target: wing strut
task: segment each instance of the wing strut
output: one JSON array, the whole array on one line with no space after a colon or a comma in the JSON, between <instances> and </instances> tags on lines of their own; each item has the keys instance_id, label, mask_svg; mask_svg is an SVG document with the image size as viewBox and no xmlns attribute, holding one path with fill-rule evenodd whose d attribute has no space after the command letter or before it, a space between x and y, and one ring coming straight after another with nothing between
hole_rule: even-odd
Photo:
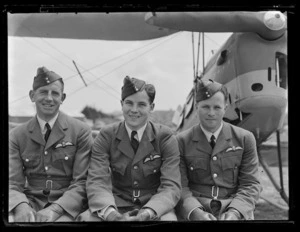
<instances>
[{"instance_id":1,"label":"wing strut","mask_svg":"<svg viewBox=\"0 0 300 232\"><path fill-rule=\"evenodd\" d=\"M74 60L73 61L74 65L77 70L77 71L81 78L86 87L87 87L87 85L85 81L78 68L77 67L77 66Z\"/></svg>"}]
</instances>

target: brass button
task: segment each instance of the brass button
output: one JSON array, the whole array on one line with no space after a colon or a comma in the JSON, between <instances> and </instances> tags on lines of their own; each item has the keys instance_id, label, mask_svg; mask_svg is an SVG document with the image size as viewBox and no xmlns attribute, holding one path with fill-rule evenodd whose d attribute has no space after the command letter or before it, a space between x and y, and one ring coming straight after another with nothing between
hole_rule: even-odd
<instances>
[{"instance_id":1,"label":"brass button","mask_svg":"<svg viewBox=\"0 0 300 232\"><path fill-rule=\"evenodd\" d=\"M24 160L27 162L29 162L29 159L27 158Z\"/></svg>"},{"instance_id":2,"label":"brass button","mask_svg":"<svg viewBox=\"0 0 300 232\"><path fill-rule=\"evenodd\" d=\"M49 153L46 151L43 153L46 155Z\"/></svg>"},{"instance_id":3,"label":"brass button","mask_svg":"<svg viewBox=\"0 0 300 232\"><path fill-rule=\"evenodd\" d=\"M46 165L45 168L46 172L48 169L48 167Z\"/></svg>"},{"instance_id":4,"label":"brass button","mask_svg":"<svg viewBox=\"0 0 300 232\"><path fill-rule=\"evenodd\" d=\"M215 178L218 176L215 172L213 175L214 179Z\"/></svg>"},{"instance_id":5,"label":"brass button","mask_svg":"<svg viewBox=\"0 0 300 232\"><path fill-rule=\"evenodd\" d=\"M68 160L70 158L67 156L65 156L65 160Z\"/></svg>"},{"instance_id":6,"label":"brass button","mask_svg":"<svg viewBox=\"0 0 300 232\"><path fill-rule=\"evenodd\" d=\"M216 161L217 159L217 157L215 156L213 156L213 160Z\"/></svg>"},{"instance_id":7,"label":"brass button","mask_svg":"<svg viewBox=\"0 0 300 232\"><path fill-rule=\"evenodd\" d=\"M190 167L190 170L193 171L193 167Z\"/></svg>"},{"instance_id":8,"label":"brass button","mask_svg":"<svg viewBox=\"0 0 300 232\"><path fill-rule=\"evenodd\" d=\"M132 167L136 170L138 169L138 166L136 166Z\"/></svg>"}]
</instances>

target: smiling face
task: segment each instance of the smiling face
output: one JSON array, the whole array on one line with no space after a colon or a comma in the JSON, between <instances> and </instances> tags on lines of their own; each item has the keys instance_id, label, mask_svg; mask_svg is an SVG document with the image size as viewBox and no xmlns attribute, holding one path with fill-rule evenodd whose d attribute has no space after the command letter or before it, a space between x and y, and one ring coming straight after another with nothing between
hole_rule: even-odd
<instances>
[{"instance_id":1,"label":"smiling face","mask_svg":"<svg viewBox=\"0 0 300 232\"><path fill-rule=\"evenodd\" d=\"M131 95L127 97L122 101L121 102L122 107L123 115L128 126L133 130L137 130L141 128L147 122L151 112L153 111L154 107L154 103L150 103L148 94L147 94L145 90L143 90Z\"/></svg>"},{"instance_id":2,"label":"smiling face","mask_svg":"<svg viewBox=\"0 0 300 232\"><path fill-rule=\"evenodd\" d=\"M31 90L29 94L32 102L35 102L36 106L37 113L39 117L46 121L48 121L52 118L58 113L59 109L60 106L65 99L66 96L63 92L63 84L59 81L55 81L48 85L40 87L39 88L35 90Z\"/></svg>"},{"instance_id":3,"label":"smiling face","mask_svg":"<svg viewBox=\"0 0 300 232\"><path fill-rule=\"evenodd\" d=\"M226 105L225 98L223 93L219 91L219 92L215 93L212 97L205 100L200 101L197 106L198 110L198 114L200 121L201 125L207 130L213 133L214 132L218 129L221 124L224 115L226 110Z\"/></svg>"}]
</instances>

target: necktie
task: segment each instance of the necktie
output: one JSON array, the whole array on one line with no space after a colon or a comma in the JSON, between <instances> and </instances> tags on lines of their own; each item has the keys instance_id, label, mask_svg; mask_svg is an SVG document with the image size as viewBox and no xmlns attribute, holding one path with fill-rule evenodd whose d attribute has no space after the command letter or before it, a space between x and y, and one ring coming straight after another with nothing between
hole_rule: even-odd
<instances>
[{"instance_id":1,"label":"necktie","mask_svg":"<svg viewBox=\"0 0 300 232\"><path fill-rule=\"evenodd\" d=\"M132 131L131 136L131 144L134 151L136 154L137 148L138 150L139 143L137 139L136 140L135 135L138 133L136 131Z\"/></svg>"},{"instance_id":2,"label":"necktie","mask_svg":"<svg viewBox=\"0 0 300 232\"><path fill-rule=\"evenodd\" d=\"M46 142L47 142L48 139L51 132L51 128L49 124L47 122L45 125L47 129L47 130L44 137Z\"/></svg>"},{"instance_id":3,"label":"necktie","mask_svg":"<svg viewBox=\"0 0 300 232\"><path fill-rule=\"evenodd\" d=\"M210 144L212 148L213 149L215 145L215 137L216 136L212 135L210 140Z\"/></svg>"}]
</instances>

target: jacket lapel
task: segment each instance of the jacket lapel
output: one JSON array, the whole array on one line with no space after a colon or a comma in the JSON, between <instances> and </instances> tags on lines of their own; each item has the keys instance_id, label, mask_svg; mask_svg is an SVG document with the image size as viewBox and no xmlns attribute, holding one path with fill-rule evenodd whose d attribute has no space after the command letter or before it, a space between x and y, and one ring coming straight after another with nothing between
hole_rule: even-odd
<instances>
[{"instance_id":1,"label":"jacket lapel","mask_svg":"<svg viewBox=\"0 0 300 232\"><path fill-rule=\"evenodd\" d=\"M216 142L216 144L213 151L212 155L214 155L222 151L230 146L232 139L231 141L232 136L229 124L225 122L223 122L223 127L220 133Z\"/></svg>"},{"instance_id":2,"label":"jacket lapel","mask_svg":"<svg viewBox=\"0 0 300 232\"><path fill-rule=\"evenodd\" d=\"M58 141L65 137L65 133L64 131L68 129L68 124L66 120L66 116L61 112L60 112L56 121L53 127L47 142L46 145L45 149L47 149L57 142Z\"/></svg>"},{"instance_id":3,"label":"jacket lapel","mask_svg":"<svg viewBox=\"0 0 300 232\"><path fill-rule=\"evenodd\" d=\"M133 164L137 163L138 162L143 159L153 151L154 151L154 148L151 142L155 139L155 135L154 134L151 126L150 123L147 123L147 126L142 137L141 141L140 141L138 149L134 157Z\"/></svg>"},{"instance_id":4,"label":"jacket lapel","mask_svg":"<svg viewBox=\"0 0 300 232\"><path fill-rule=\"evenodd\" d=\"M211 154L212 150L212 149L208 141L207 140L205 135L200 126L199 124L198 126L194 127L193 132L193 141L197 142L197 150L210 154Z\"/></svg>"},{"instance_id":5,"label":"jacket lapel","mask_svg":"<svg viewBox=\"0 0 300 232\"><path fill-rule=\"evenodd\" d=\"M30 121L27 127L29 133L29 137L36 142L44 146L45 144L45 140L43 138L39 124L37 120L37 118L35 115Z\"/></svg>"},{"instance_id":6,"label":"jacket lapel","mask_svg":"<svg viewBox=\"0 0 300 232\"><path fill-rule=\"evenodd\" d=\"M132 147L131 146L130 139L128 135L127 131L125 127L125 121L123 121L120 125L117 132L116 138L120 141L117 147L121 152L130 158L133 159L134 155L134 151Z\"/></svg>"}]
</instances>

